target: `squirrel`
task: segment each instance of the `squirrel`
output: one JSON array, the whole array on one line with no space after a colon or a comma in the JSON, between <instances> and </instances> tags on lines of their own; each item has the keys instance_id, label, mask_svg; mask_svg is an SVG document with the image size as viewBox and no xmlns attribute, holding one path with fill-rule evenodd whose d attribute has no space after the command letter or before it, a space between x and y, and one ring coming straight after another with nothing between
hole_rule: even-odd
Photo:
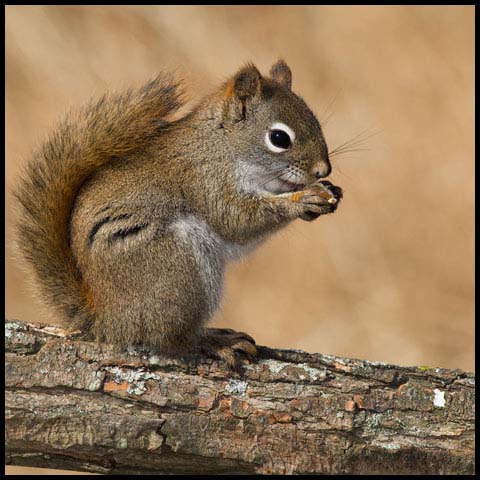
<instances>
[{"instance_id":1,"label":"squirrel","mask_svg":"<svg viewBox=\"0 0 480 480\"><path fill-rule=\"evenodd\" d=\"M253 359L258 353L253 339L245 333L204 327L219 305L226 262L247 254L273 233L298 218L308 221L335 211L342 196L342 189L322 179L331 173L328 150L320 124L302 98L292 92L292 72L282 59L273 65L267 78L252 64L246 65L177 120L171 117L185 104L184 86L164 72L137 90L108 94L70 114L34 154L14 192L21 210L17 224L17 243L25 258L33 267L43 298L59 312L65 325L83 332L86 338L123 347L144 346L168 355L198 352L225 360L231 367L241 358Z\"/></svg>"}]
</instances>

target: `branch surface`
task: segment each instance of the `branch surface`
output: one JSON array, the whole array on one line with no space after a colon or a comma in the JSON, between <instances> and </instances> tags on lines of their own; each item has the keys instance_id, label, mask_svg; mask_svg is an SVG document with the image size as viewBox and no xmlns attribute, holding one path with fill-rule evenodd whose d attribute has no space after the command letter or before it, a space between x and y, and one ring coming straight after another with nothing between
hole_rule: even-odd
<instances>
[{"instance_id":1,"label":"branch surface","mask_svg":"<svg viewBox=\"0 0 480 480\"><path fill-rule=\"evenodd\" d=\"M365 474L474 474L474 374L460 371L425 367L404 367L292 350L275 350L261 346L259 362L244 366L241 373L233 373L221 362L197 357L172 359L136 349L121 351L109 345L81 341L57 327L6 320L6 464L78 470L108 474L182 473L209 474L290 474L294 473Z\"/></svg>"}]
</instances>

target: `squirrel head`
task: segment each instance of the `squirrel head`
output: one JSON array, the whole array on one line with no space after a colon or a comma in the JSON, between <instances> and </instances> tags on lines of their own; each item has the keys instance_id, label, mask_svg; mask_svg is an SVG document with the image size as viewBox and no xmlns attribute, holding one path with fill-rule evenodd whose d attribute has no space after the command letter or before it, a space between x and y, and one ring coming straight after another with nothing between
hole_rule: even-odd
<instances>
[{"instance_id":1,"label":"squirrel head","mask_svg":"<svg viewBox=\"0 0 480 480\"><path fill-rule=\"evenodd\" d=\"M262 189L277 193L299 190L319 179L330 175L331 169L327 146L318 120L303 99L291 91L292 79L291 70L282 59L271 67L269 77L263 77L253 64L246 65L224 84L216 97L215 108L209 112L215 120L218 134L222 135L232 161L237 167L238 176L245 189Z\"/></svg>"}]
</instances>

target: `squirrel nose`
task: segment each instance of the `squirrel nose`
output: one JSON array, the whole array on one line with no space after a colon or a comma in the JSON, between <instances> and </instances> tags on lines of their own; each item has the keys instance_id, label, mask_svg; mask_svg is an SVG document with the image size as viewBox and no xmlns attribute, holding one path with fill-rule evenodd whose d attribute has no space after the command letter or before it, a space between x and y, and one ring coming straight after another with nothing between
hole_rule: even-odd
<instances>
[{"instance_id":1,"label":"squirrel nose","mask_svg":"<svg viewBox=\"0 0 480 480\"><path fill-rule=\"evenodd\" d=\"M315 177L318 179L326 177L330 174L332 170L331 166L329 162L323 162L316 165L315 164L314 171Z\"/></svg>"}]
</instances>

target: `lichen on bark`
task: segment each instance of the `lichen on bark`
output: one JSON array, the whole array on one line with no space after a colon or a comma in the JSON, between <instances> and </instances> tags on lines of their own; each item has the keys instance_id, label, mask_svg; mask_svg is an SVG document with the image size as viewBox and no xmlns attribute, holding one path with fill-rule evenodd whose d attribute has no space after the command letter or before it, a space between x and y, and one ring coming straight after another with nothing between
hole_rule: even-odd
<instances>
[{"instance_id":1,"label":"lichen on bark","mask_svg":"<svg viewBox=\"0 0 480 480\"><path fill-rule=\"evenodd\" d=\"M220 362L198 357L172 359L141 349L118 350L109 345L84 342L55 327L6 321L6 461L11 464L80 470L103 473L245 473L421 474L474 473L474 374L455 370L420 367L404 367L292 350L276 350L261 346L258 362L245 365L237 374Z\"/></svg>"}]
</instances>

